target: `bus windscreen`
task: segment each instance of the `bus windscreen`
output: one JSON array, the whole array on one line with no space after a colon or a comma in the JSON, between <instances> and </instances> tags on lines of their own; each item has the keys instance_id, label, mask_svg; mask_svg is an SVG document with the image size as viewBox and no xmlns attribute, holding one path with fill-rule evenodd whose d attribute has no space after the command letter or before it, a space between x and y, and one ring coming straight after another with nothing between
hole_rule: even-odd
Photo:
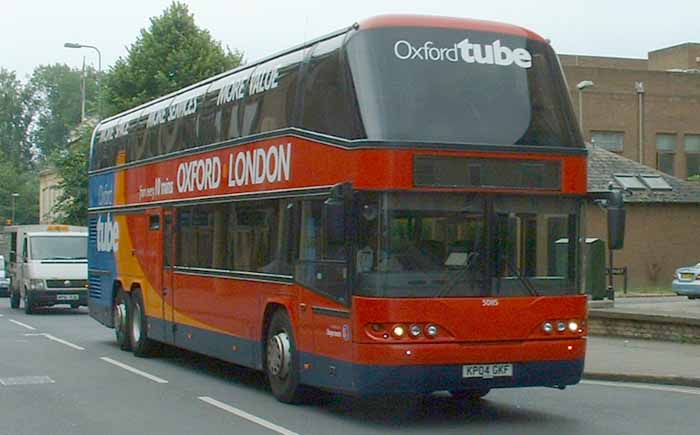
<instances>
[{"instance_id":1,"label":"bus windscreen","mask_svg":"<svg viewBox=\"0 0 700 435\"><path fill-rule=\"evenodd\" d=\"M513 145L567 147L583 146L574 119L564 80L555 54L547 43L512 35L442 28L393 28L372 29L355 34L347 43L348 59L368 139L413 142L434 142L486 145Z\"/></svg>"}]
</instances>

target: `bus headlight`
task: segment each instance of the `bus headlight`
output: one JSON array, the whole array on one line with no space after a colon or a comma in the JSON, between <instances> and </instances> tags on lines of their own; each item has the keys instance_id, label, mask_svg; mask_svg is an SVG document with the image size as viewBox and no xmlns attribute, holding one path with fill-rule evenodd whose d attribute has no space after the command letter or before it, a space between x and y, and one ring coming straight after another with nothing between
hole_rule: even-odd
<instances>
[{"instance_id":1,"label":"bus headlight","mask_svg":"<svg viewBox=\"0 0 700 435\"><path fill-rule=\"evenodd\" d=\"M431 324L430 324L426 326L425 331L427 335L431 337L435 337L438 333L438 329L437 325Z\"/></svg>"},{"instance_id":2,"label":"bus headlight","mask_svg":"<svg viewBox=\"0 0 700 435\"><path fill-rule=\"evenodd\" d=\"M566 325L563 321L559 321L558 323L557 321L557 331L559 332L563 332L565 331L567 326Z\"/></svg>"},{"instance_id":3,"label":"bus headlight","mask_svg":"<svg viewBox=\"0 0 700 435\"><path fill-rule=\"evenodd\" d=\"M402 325L395 325L392 330L393 335L398 338L399 338L403 337L406 331L404 326Z\"/></svg>"},{"instance_id":4,"label":"bus headlight","mask_svg":"<svg viewBox=\"0 0 700 435\"><path fill-rule=\"evenodd\" d=\"M575 320L571 320L568 324L568 328L570 332L577 332L579 329L579 325L577 321Z\"/></svg>"},{"instance_id":5,"label":"bus headlight","mask_svg":"<svg viewBox=\"0 0 700 435\"><path fill-rule=\"evenodd\" d=\"M422 329L420 325L414 324L410 326L410 333L413 337L417 337L421 335L422 331Z\"/></svg>"},{"instance_id":6,"label":"bus headlight","mask_svg":"<svg viewBox=\"0 0 700 435\"><path fill-rule=\"evenodd\" d=\"M543 328L544 332L549 333L551 333L553 330L553 326L551 322L546 322L543 324Z\"/></svg>"},{"instance_id":7,"label":"bus headlight","mask_svg":"<svg viewBox=\"0 0 700 435\"><path fill-rule=\"evenodd\" d=\"M38 279L30 279L29 286L31 291L32 290L43 290L45 287L44 280Z\"/></svg>"}]
</instances>

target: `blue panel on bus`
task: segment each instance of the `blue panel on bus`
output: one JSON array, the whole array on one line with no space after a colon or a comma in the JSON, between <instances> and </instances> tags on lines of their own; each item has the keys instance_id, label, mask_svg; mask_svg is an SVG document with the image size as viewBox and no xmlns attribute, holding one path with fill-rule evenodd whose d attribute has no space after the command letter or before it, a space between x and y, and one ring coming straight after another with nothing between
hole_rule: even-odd
<instances>
[{"instance_id":1,"label":"blue panel on bus","mask_svg":"<svg viewBox=\"0 0 700 435\"><path fill-rule=\"evenodd\" d=\"M104 173L106 174L94 175L89 178L89 208L102 207L114 205L115 199L115 191L114 187L115 173Z\"/></svg>"}]
</instances>

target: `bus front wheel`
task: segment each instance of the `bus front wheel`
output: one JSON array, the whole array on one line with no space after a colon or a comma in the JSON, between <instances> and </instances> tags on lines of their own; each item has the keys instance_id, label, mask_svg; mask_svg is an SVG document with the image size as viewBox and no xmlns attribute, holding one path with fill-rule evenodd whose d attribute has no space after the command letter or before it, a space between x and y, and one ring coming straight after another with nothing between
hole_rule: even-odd
<instances>
[{"instance_id":1,"label":"bus front wheel","mask_svg":"<svg viewBox=\"0 0 700 435\"><path fill-rule=\"evenodd\" d=\"M290 319L284 310L277 310L272 317L266 334L265 369L266 375L273 394L279 401L286 403L300 403L302 394L300 382L299 359Z\"/></svg>"}]
</instances>

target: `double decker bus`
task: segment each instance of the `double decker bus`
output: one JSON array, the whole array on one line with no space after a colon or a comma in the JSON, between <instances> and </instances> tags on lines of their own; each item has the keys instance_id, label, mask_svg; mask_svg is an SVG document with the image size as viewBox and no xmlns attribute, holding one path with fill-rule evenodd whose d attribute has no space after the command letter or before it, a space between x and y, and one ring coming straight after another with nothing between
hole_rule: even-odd
<instances>
[{"instance_id":1,"label":"double decker bus","mask_svg":"<svg viewBox=\"0 0 700 435\"><path fill-rule=\"evenodd\" d=\"M448 391L458 398L478 398L494 388L544 386L563 388L581 379L586 345L587 299L582 290L582 207L587 185L586 149L575 121L558 59L546 39L518 26L459 18L392 15L375 17L259 61L219 75L102 121L95 129L91 148L89 182L89 306L91 316L114 330L119 347L142 356L162 342L265 372L273 393L280 401L295 402L308 386L359 395Z\"/></svg>"}]
</instances>

